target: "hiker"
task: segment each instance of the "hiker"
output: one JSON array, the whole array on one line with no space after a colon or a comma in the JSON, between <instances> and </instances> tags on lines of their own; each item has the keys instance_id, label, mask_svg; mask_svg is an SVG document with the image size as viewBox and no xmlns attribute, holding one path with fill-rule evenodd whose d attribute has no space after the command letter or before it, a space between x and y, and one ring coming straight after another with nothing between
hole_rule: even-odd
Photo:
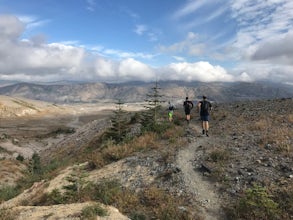
<instances>
[{"instance_id":1,"label":"hiker","mask_svg":"<svg viewBox=\"0 0 293 220\"><path fill-rule=\"evenodd\" d=\"M168 117L170 122L174 121L173 120L173 116L175 108L175 107L169 100L168 105L169 103L168 110Z\"/></svg>"},{"instance_id":2,"label":"hiker","mask_svg":"<svg viewBox=\"0 0 293 220\"><path fill-rule=\"evenodd\" d=\"M187 96L186 99L183 104L184 109L186 117L186 120L189 125L190 119L190 114L192 107L193 109L193 104L188 98Z\"/></svg>"},{"instance_id":3,"label":"hiker","mask_svg":"<svg viewBox=\"0 0 293 220\"><path fill-rule=\"evenodd\" d=\"M206 134L206 136L209 136L208 132L209 128L209 114L212 109L212 106L210 102L208 101L206 96L203 96L203 97L202 101L199 101L197 105L198 110L200 114L200 118L202 122L202 133L203 135Z\"/></svg>"}]
</instances>

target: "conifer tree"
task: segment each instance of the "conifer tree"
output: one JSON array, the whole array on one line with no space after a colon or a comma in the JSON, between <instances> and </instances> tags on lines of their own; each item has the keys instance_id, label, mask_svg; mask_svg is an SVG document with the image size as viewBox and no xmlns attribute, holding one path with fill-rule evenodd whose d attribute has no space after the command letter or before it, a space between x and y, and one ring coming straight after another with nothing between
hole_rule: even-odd
<instances>
[{"instance_id":1,"label":"conifer tree","mask_svg":"<svg viewBox=\"0 0 293 220\"><path fill-rule=\"evenodd\" d=\"M159 120L159 110L161 109L162 97L162 96L159 91L161 89L159 86L157 81L156 81L154 86L151 88L151 92L146 95L147 97L145 101L146 101L146 105L144 106L146 109L146 110L143 115L142 124L146 130L151 130L158 124Z\"/></svg>"},{"instance_id":2,"label":"conifer tree","mask_svg":"<svg viewBox=\"0 0 293 220\"><path fill-rule=\"evenodd\" d=\"M116 110L112 112L114 113L112 117L111 118L111 125L110 129L106 132L106 136L108 139L112 139L115 143L119 143L123 141L125 139L128 129L128 121L126 112L124 111L122 107L124 103L120 100L118 100L118 102L116 104Z\"/></svg>"}]
</instances>

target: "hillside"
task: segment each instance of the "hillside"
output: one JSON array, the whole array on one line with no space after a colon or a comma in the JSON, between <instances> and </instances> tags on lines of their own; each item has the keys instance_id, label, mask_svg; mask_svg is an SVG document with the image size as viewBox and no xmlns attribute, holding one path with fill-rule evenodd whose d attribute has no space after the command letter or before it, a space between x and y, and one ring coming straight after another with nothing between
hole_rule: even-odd
<instances>
[{"instance_id":1,"label":"hillside","mask_svg":"<svg viewBox=\"0 0 293 220\"><path fill-rule=\"evenodd\" d=\"M175 111L175 122L155 132L139 133L139 123L132 117L130 125L133 138L126 142L116 144L103 138L104 131L110 126L108 118L97 118L77 127L74 133L63 134L63 138L51 147L39 152L44 167L56 167L41 178L35 180L33 185L15 198L1 203L0 208L2 216L15 216L14 212L18 212L18 219L83 219L85 207L101 207L108 210L108 214L119 214L119 217L109 217L108 219L140 219L252 219L289 219L293 218L293 152L292 147L293 99L283 99L237 102L226 104L215 104L210 123L210 138L202 135L197 113L193 111L190 126L186 125L182 108ZM17 161L23 166L29 167L27 163ZM0 195L3 196L3 189ZM100 203L112 206L105 206Z\"/></svg>"},{"instance_id":2,"label":"hillside","mask_svg":"<svg viewBox=\"0 0 293 220\"><path fill-rule=\"evenodd\" d=\"M46 85L42 84L20 83L12 85L0 87L0 94L8 96L13 96L22 97L35 100L40 100L53 103L81 103L114 102L120 99L124 102L141 102L145 100L145 95L150 91L154 84L155 83L132 82L116 84L104 83L71 83L52 84ZM166 101L170 100L174 102L183 100L186 95L196 100L204 94L214 101L219 102L226 102L246 100L269 99L293 97L293 87L285 84L276 84L265 82L243 83L239 82L231 83L210 83L194 82L172 81L163 81L158 84Z\"/></svg>"}]
</instances>

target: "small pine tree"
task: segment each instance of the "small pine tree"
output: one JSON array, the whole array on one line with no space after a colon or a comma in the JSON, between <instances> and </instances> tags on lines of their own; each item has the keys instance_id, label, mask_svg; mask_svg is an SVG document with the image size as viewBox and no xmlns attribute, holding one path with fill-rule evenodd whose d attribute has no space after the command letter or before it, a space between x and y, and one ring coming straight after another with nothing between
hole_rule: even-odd
<instances>
[{"instance_id":1,"label":"small pine tree","mask_svg":"<svg viewBox=\"0 0 293 220\"><path fill-rule=\"evenodd\" d=\"M159 91L161 88L160 89L158 83L156 80L154 87L152 87L152 89L151 93L147 94L147 99L145 100L147 104L144 106L146 109L147 110L143 113L142 122L143 127L148 130L153 130L154 127L158 124L159 118L159 110L161 109L162 97L162 96Z\"/></svg>"},{"instance_id":2,"label":"small pine tree","mask_svg":"<svg viewBox=\"0 0 293 220\"><path fill-rule=\"evenodd\" d=\"M123 141L125 138L128 131L128 121L126 112L123 110L122 106L124 103L120 100L116 103L117 105L117 109L113 112L114 114L111 118L111 125L110 129L106 132L106 138L108 139L112 139L115 143L119 143Z\"/></svg>"},{"instance_id":3,"label":"small pine tree","mask_svg":"<svg viewBox=\"0 0 293 220\"><path fill-rule=\"evenodd\" d=\"M30 161L29 167L31 175L32 174L36 174L40 175L44 172L43 171L41 164L40 156L36 153L35 152L32 156L32 157Z\"/></svg>"}]
</instances>

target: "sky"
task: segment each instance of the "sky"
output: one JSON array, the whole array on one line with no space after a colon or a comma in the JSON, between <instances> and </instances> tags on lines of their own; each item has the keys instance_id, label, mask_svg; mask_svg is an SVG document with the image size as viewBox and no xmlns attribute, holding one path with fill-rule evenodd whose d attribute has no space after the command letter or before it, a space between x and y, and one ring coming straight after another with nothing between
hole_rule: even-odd
<instances>
[{"instance_id":1,"label":"sky","mask_svg":"<svg viewBox=\"0 0 293 220\"><path fill-rule=\"evenodd\" d=\"M24 0L0 0L0 80L13 80L31 82L48 82L64 80L94 82L110 82L172 80L197 81L207 82L264 81L280 82L293 85L293 0L287 0Z\"/></svg>"}]
</instances>

